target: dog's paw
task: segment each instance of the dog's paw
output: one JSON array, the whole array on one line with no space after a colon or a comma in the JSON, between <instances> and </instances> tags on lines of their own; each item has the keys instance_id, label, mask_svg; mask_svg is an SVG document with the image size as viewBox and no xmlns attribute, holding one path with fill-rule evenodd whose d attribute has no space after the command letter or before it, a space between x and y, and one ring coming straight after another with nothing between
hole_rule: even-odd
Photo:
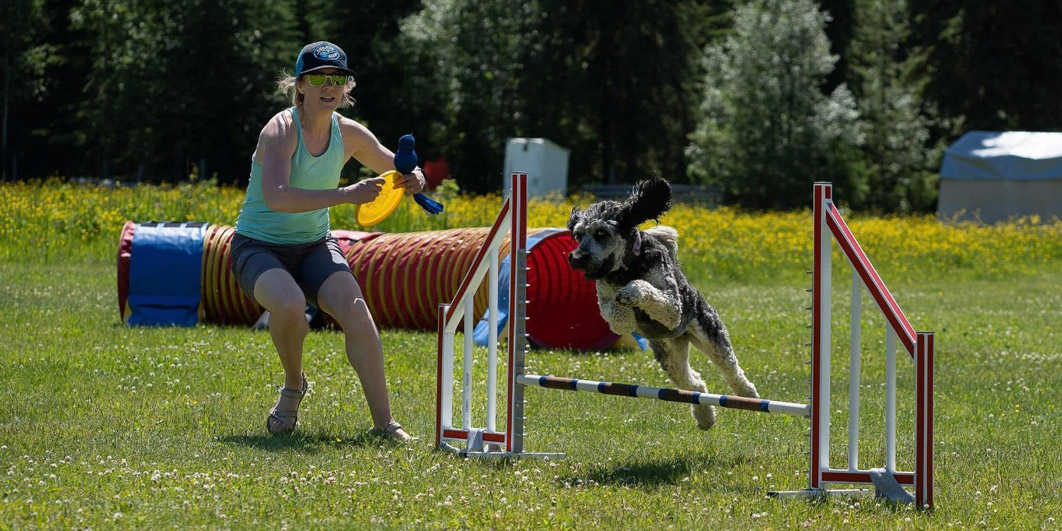
<instances>
[{"instance_id":1,"label":"dog's paw","mask_svg":"<svg viewBox=\"0 0 1062 531\"><path fill-rule=\"evenodd\" d=\"M634 317L633 312L624 307L615 309L624 311L614 311L609 314L606 319L610 329L615 333L621 335L629 334L636 331L637 323Z\"/></svg>"},{"instance_id":2,"label":"dog's paw","mask_svg":"<svg viewBox=\"0 0 1062 531\"><path fill-rule=\"evenodd\" d=\"M714 426L716 418L714 406L695 405L691 407L691 411L696 421L697 425L700 430L709 430Z\"/></svg>"},{"instance_id":3,"label":"dog's paw","mask_svg":"<svg viewBox=\"0 0 1062 531\"><path fill-rule=\"evenodd\" d=\"M637 300L638 296L637 290L629 287L626 287L621 289L616 293L615 300L618 305L626 307L630 307L634 306Z\"/></svg>"},{"instance_id":4,"label":"dog's paw","mask_svg":"<svg viewBox=\"0 0 1062 531\"><path fill-rule=\"evenodd\" d=\"M747 387L739 393L741 396L751 398L761 398L755 386L751 382L747 382Z\"/></svg>"},{"instance_id":5,"label":"dog's paw","mask_svg":"<svg viewBox=\"0 0 1062 531\"><path fill-rule=\"evenodd\" d=\"M750 398L760 398L759 394L755 385L745 376L743 372L739 372L735 377L730 378L730 386L735 393L740 396Z\"/></svg>"}]
</instances>

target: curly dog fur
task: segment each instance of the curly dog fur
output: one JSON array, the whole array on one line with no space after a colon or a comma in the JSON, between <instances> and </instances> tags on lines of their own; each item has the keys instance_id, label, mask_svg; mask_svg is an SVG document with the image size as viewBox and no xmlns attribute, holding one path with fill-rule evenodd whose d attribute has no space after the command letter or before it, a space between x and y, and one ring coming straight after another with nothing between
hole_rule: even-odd
<instances>
[{"instance_id":1,"label":"curly dog fur","mask_svg":"<svg viewBox=\"0 0 1062 531\"><path fill-rule=\"evenodd\" d=\"M567 226L578 245L569 255L570 264L595 282L600 310L612 330L619 334L637 333L647 338L656 360L679 389L708 392L699 374L689 364L690 343L707 354L737 395L758 398L758 393L741 368L731 345L726 327L717 312L685 277L677 259L677 230L661 225L642 231L637 226L651 219L657 219L671 208L671 186L665 179L654 177L637 183L629 198L622 202L607 200L593 204L584 210L573 207ZM715 410L713 406L693 405L692 413L700 429L707 430L715 424Z\"/></svg>"}]
</instances>

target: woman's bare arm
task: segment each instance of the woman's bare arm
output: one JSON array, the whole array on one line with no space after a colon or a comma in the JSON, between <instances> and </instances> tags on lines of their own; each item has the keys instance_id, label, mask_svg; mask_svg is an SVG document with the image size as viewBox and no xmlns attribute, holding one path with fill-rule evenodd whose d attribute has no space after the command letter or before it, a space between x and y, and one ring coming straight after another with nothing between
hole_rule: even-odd
<instances>
[{"instance_id":1,"label":"woman's bare arm","mask_svg":"<svg viewBox=\"0 0 1062 531\"><path fill-rule=\"evenodd\" d=\"M394 166L394 153L382 144L372 132L358 122L341 117L340 123L343 131L344 142L350 155L364 165L378 174L397 169ZM395 187L404 188L410 193L420 193L427 184L422 172L418 166L413 173L404 175L401 179L396 180Z\"/></svg>"},{"instance_id":2,"label":"woman's bare arm","mask_svg":"<svg viewBox=\"0 0 1062 531\"><path fill-rule=\"evenodd\" d=\"M333 189L318 190L298 188L290 185L291 159L298 144L297 132L288 112L281 112L274 116L261 131L255 155L256 160L262 167L261 187L264 201L271 210L282 212L305 212L347 203L358 204L370 202L378 195L384 181L378 178L363 180L350 186Z\"/></svg>"}]
</instances>

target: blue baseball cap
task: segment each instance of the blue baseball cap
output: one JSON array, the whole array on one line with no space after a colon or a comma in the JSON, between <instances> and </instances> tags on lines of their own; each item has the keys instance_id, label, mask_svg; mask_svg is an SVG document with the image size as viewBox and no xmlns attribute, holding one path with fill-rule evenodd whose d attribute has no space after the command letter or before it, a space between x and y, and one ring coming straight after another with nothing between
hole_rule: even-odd
<instances>
[{"instance_id":1,"label":"blue baseball cap","mask_svg":"<svg viewBox=\"0 0 1062 531\"><path fill-rule=\"evenodd\" d=\"M348 68L347 57L343 50L335 44L325 41L319 41L304 46L296 61L294 75L297 77L310 72L323 69L333 68L348 75L354 75L353 71Z\"/></svg>"}]
</instances>

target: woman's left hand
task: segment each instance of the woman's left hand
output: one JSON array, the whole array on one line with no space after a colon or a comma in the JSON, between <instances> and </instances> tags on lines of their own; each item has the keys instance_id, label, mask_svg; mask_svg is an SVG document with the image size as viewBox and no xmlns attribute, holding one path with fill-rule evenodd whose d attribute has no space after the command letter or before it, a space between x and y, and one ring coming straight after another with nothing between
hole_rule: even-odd
<instances>
[{"instance_id":1,"label":"woman's left hand","mask_svg":"<svg viewBox=\"0 0 1062 531\"><path fill-rule=\"evenodd\" d=\"M414 194L422 192L426 185L426 180L420 168L416 168L412 173L402 175L402 177L395 180L394 186L397 188L403 188L409 194Z\"/></svg>"}]
</instances>

